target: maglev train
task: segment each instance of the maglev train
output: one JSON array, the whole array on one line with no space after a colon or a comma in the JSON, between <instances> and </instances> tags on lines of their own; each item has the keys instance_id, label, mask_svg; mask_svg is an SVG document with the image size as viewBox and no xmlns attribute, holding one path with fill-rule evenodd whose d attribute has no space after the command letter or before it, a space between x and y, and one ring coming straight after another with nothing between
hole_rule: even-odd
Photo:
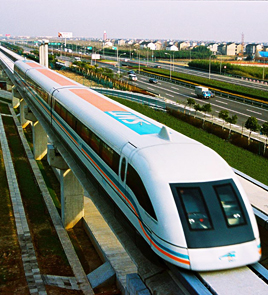
<instances>
[{"instance_id":1,"label":"maglev train","mask_svg":"<svg viewBox=\"0 0 268 295\"><path fill-rule=\"evenodd\" d=\"M259 234L252 208L242 187L232 169L218 154L209 148L137 112L32 61L25 60L15 62L14 71L16 82L61 138L76 154L82 162L114 201L155 253L165 260L180 267L196 271L227 269L255 263L260 259L261 251Z\"/></svg>"}]
</instances>

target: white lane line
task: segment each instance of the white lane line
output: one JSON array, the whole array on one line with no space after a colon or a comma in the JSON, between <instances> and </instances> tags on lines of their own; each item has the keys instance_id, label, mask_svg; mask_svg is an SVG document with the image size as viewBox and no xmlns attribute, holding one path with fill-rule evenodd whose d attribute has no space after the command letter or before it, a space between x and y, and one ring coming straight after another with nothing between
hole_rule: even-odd
<instances>
[{"instance_id":1,"label":"white lane line","mask_svg":"<svg viewBox=\"0 0 268 295\"><path fill-rule=\"evenodd\" d=\"M166 95L170 96L171 97L175 97L173 95L166 93Z\"/></svg>"},{"instance_id":2,"label":"white lane line","mask_svg":"<svg viewBox=\"0 0 268 295\"><path fill-rule=\"evenodd\" d=\"M258 112L248 109L246 109L247 111L261 115L263 114L259 112Z\"/></svg>"},{"instance_id":3,"label":"white lane line","mask_svg":"<svg viewBox=\"0 0 268 295\"><path fill-rule=\"evenodd\" d=\"M227 105L228 103L227 102L223 102L218 100L215 100L216 102Z\"/></svg>"}]
</instances>

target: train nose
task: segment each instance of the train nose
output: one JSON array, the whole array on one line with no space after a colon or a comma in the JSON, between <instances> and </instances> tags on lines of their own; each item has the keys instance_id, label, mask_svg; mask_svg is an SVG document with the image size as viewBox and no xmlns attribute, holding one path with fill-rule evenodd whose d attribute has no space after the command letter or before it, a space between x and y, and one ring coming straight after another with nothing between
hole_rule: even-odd
<instances>
[{"instance_id":1,"label":"train nose","mask_svg":"<svg viewBox=\"0 0 268 295\"><path fill-rule=\"evenodd\" d=\"M234 245L223 247L219 247L204 249L188 249L190 264L192 270L197 271L208 271L226 269L238 267L251 264L258 262L261 256L261 250L260 243L256 240L254 240L249 242L238 245Z\"/></svg>"}]
</instances>

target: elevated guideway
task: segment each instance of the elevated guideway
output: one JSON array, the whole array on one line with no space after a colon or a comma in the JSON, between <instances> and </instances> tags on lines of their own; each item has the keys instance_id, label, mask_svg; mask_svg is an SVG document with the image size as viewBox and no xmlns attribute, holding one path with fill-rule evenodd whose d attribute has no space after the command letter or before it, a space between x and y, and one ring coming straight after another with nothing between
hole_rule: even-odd
<instances>
[{"instance_id":1,"label":"elevated guideway","mask_svg":"<svg viewBox=\"0 0 268 295\"><path fill-rule=\"evenodd\" d=\"M213 294L238 294L242 292L244 294L265 294L268 292L268 288L267 284L248 268L246 267L242 268L236 269L229 271L202 273L199 274L201 279L206 282L206 284L210 286ZM265 214L268 215L268 192L267 187L265 190L265 186L261 187L249 177L245 175L238 175L244 188L249 197L250 201L252 205L260 210ZM5 64L3 67L8 76L9 75L12 76L14 69L14 61L12 69L12 61L5 56L1 51L0 53L1 65ZM38 116L38 112L35 112L35 115ZM52 138L57 135L51 135ZM237 174L240 174L239 171L236 171ZM257 289L259 293L255 293ZM39 119L42 121L42 118Z\"/></svg>"}]
</instances>

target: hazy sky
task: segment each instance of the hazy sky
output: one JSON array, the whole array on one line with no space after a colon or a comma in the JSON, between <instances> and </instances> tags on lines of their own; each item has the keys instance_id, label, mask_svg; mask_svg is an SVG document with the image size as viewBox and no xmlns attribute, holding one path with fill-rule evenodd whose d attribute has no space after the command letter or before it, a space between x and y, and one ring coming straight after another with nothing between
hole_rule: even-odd
<instances>
[{"instance_id":1,"label":"hazy sky","mask_svg":"<svg viewBox=\"0 0 268 295\"><path fill-rule=\"evenodd\" d=\"M14 36L57 36L58 31L67 32L72 32L74 36L80 36L102 38L105 29L109 38L165 39L188 40L234 41L241 42L241 36L243 32L245 42L268 42L268 1L240 1L220 1L210 0L206 1L200 0L189 1L177 0L164 0L160 1L154 0L0 0L0 34L10 34Z\"/></svg>"}]
</instances>

